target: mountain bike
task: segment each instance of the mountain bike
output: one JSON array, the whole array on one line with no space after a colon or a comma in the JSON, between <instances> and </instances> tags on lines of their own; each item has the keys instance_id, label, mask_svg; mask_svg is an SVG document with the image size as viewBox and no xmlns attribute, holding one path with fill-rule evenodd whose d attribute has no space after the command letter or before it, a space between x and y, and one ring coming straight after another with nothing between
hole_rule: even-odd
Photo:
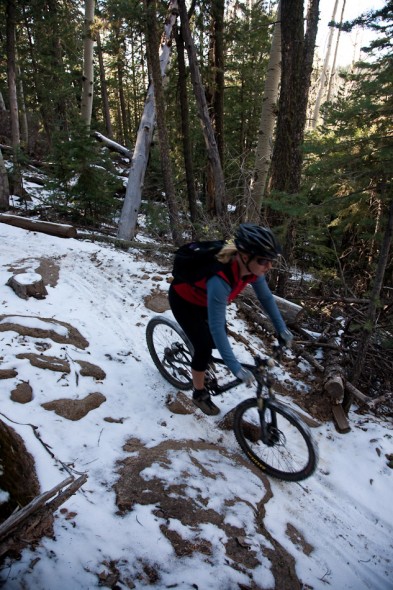
<instances>
[{"instance_id":1,"label":"mountain bike","mask_svg":"<svg viewBox=\"0 0 393 590\"><path fill-rule=\"evenodd\" d=\"M276 362L275 358L262 359L255 356L254 365L242 363L242 366L252 371L255 378L255 397L247 399L239 403L234 410L233 429L237 442L248 458L260 469L269 475L285 481L301 481L312 475L318 464L318 450L309 429L293 411L275 399L271 370ZM172 385L180 390L192 390L191 360L193 353L193 346L180 326L173 320L164 316L154 316L148 323L146 329L146 339L149 352L156 367L164 378ZM222 383L218 382L217 367L225 365L222 359L213 357L206 373L205 386L212 396L220 395L240 385L242 381L236 378L227 379Z\"/></svg>"}]
</instances>

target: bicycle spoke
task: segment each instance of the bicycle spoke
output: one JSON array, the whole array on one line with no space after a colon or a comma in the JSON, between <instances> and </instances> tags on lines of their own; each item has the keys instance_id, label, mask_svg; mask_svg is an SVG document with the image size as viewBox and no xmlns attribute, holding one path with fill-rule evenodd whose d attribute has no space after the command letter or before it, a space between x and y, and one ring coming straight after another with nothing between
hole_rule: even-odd
<instances>
[{"instance_id":1,"label":"bicycle spoke","mask_svg":"<svg viewBox=\"0 0 393 590\"><path fill-rule=\"evenodd\" d=\"M156 366L165 379L179 389L191 389L191 370L190 366L191 358L191 353L188 344L185 340L181 330L175 323L165 318L153 318L147 326L146 335L149 351Z\"/></svg>"},{"instance_id":2,"label":"bicycle spoke","mask_svg":"<svg viewBox=\"0 0 393 590\"><path fill-rule=\"evenodd\" d=\"M236 437L240 445L250 459L259 467L270 475L289 481L297 481L309 476L315 470L317 459L317 453L308 430L292 412L280 404L273 402L269 402L274 412L274 417L271 410L267 409L265 413L266 430L265 437L261 437L260 419L255 400L250 399L239 405L236 413L234 426Z\"/></svg>"}]
</instances>

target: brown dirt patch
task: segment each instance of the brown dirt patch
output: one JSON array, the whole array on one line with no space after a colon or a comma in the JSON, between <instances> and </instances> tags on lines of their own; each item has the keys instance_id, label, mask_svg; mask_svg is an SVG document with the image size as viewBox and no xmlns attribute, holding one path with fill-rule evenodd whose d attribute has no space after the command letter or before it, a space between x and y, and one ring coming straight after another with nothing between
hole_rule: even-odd
<instances>
[{"instance_id":1,"label":"brown dirt patch","mask_svg":"<svg viewBox=\"0 0 393 590\"><path fill-rule=\"evenodd\" d=\"M60 268L59 262L62 257L54 258L47 258L43 257L38 259L32 258L26 258L16 262L13 266L8 267L8 271L15 274L19 274L34 269L34 271L41 275L45 284L54 287L58 284Z\"/></svg>"},{"instance_id":2,"label":"brown dirt patch","mask_svg":"<svg viewBox=\"0 0 393 590\"><path fill-rule=\"evenodd\" d=\"M98 392L90 394L84 398L79 400L61 399L56 400L42 404L43 408L50 411L54 411L58 415L72 421L77 421L83 418L91 411L97 408L106 401L105 396Z\"/></svg>"},{"instance_id":3,"label":"brown dirt patch","mask_svg":"<svg viewBox=\"0 0 393 590\"><path fill-rule=\"evenodd\" d=\"M223 547L227 558L226 564L247 575L249 581L248 590L261 590L255 569L267 558L271 563L272 572L275 579L275 588L282 590L300 590L301 584L296 574L294 558L266 530L263 524L265 505L271 497L270 484L266 477L246 459L228 452L226 448L205 442L188 440L182 441L166 441L152 448L145 448L138 439L130 439L123 449L133 454L119 464L119 479L115 486L116 500L120 513L131 511L136 504L155 506L154 513L162 533L171 544L177 556L183 560L197 553L210 557L217 551L216 541L206 537L206 524L213 525L222 531L219 552ZM261 480L260 499L251 508L251 517L255 531L264 536L267 542L263 544L255 543L255 538L241 527L228 524L227 510L236 511L236 505L246 505L249 509L251 504L234 494L229 494L222 509L212 509L208 504L205 491L209 485L209 481L221 478L220 474L210 469L204 460L199 461L197 453L202 452L202 458L207 451L217 455L217 463L227 459L247 469ZM184 465L180 480L166 478L165 473L172 473L172 450L176 457L182 452L181 460ZM145 475L153 465L152 473L164 473L162 478L156 475ZM181 522L181 527L176 526L176 522ZM184 529L184 536L178 531ZM154 573L159 578L159 570ZM198 476L194 477L197 469Z\"/></svg>"},{"instance_id":4,"label":"brown dirt patch","mask_svg":"<svg viewBox=\"0 0 393 590\"><path fill-rule=\"evenodd\" d=\"M63 343L72 345L85 350L89 345L88 341L82 336L78 330L68 323L49 318L15 315L0 315L0 332L9 331L13 331L23 335L41 339L50 339L58 343ZM48 325L47 330L44 326L43 328L25 326L18 323L18 318L32 320L36 319ZM67 334L61 334L54 329L56 325L66 328Z\"/></svg>"}]
</instances>

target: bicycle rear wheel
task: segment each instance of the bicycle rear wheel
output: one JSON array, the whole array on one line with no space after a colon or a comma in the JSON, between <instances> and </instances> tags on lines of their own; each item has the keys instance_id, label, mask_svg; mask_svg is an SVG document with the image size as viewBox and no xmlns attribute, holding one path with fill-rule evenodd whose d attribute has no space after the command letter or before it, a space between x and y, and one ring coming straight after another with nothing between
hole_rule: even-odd
<instances>
[{"instance_id":1,"label":"bicycle rear wheel","mask_svg":"<svg viewBox=\"0 0 393 590\"><path fill-rule=\"evenodd\" d=\"M146 339L149 352L156 367L164 378L175 387L181 390L188 390L192 388L191 360L193 352L193 348L189 340L179 325L174 321L166 317L156 316L151 319L146 328Z\"/></svg>"},{"instance_id":2,"label":"bicycle rear wheel","mask_svg":"<svg viewBox=\"0 0 393 590\"><path fill-rule=\"evenodd\" d=\"M264 416L267 438L263 443L261 435L261 423L256 398L250 398L239 404L235 411L233 428L238 443L249 459L259 468L267 474L285 481L300 481L306 479L315 471L318 461L318 452L308 427L289 409L277 401L269 400L264 400Z\"/></svg>"}]
</instances>

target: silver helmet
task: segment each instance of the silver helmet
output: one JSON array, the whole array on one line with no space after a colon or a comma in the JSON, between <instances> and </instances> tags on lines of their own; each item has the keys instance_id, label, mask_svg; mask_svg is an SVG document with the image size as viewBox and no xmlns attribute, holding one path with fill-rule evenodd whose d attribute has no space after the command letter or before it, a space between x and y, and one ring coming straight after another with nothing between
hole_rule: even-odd
<instances>
[{"instance_id":1,"label":"silver helmet","mask_svg":"<svg viewBox=\"0 0 393 590\"><path fill-rule=\"evenodd\" d=\"M249 223L245 223L240 225L235 235L235 244L238 250L251 254L253 256L260 256L270 260L275 260L281 253L281 248L273 233L270 229Z\"/></svg>"}]
</instances>

